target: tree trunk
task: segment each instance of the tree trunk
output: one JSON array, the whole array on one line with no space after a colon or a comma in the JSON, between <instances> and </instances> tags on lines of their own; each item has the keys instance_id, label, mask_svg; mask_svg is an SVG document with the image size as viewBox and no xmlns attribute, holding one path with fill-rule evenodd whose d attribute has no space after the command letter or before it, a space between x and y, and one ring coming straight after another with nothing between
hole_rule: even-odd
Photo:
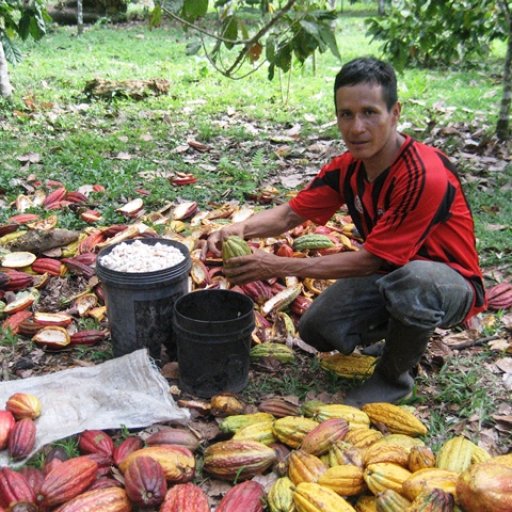
<instances>
[{"instance_id":1,"label":"tree trunk","mask_svg":"<svg viewBox=\"0 0 512 512\"><path fill-rule=\"evenodd\" d=\"M77 32L79 36L83 33L84 24L83 23L83 4L82 0L77 0Z\"/></svg>"},{"instance_id":2,"label":"tree trunk","mask_svg":"<svg viewBox=\"0 0 512 512\"><path fill-rule=\"evenodd\" d=\"M504 10L508 24L508 41L504 67L503 86L503 93L499 115L496 130L496 134L499 140L504 141L508 139L510 135L510 130L509 121L512 96L512 18L506 2L500 2L500 4Z\"/></svg>"},{"instance_id":3,"label":"tree trunk","mask_svg":"<svg viewBox=\"0 0 512 512\"><path fill-rule=\"evenodd\" d=\"M10 82L8 71L8 67L3 46L1 39L0 40L0 96L5 97L9 97L12 95L13 89Z\"/></svg>"},{"instance_id":4,"label":"tree trunk","mask_svg":"<svg viewBox=\"0 0 512 512\"><path fill-rule=\"evenodd\" d=\"M378 0L378 14L380 15L384 15L385 13L385 0Z\"/></svg>"}]
</instances>

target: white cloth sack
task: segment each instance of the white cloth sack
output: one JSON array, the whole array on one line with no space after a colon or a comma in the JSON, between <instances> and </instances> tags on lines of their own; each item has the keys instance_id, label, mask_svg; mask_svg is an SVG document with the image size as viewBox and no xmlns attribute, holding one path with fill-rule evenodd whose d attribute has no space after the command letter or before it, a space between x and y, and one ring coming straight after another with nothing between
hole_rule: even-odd
<instances>
[{"instance_id":1,"label":"white cloth sack","mask_svg":"<svg viewBox=\"0 0 512 512\"><path fill-rule=\"evenodd\" d=\"M169 385L149 356L146 349L141 349L127 355L113 359L92 367L82 367L69 369L42 376L4 382L0 383L0 409L5 408L4 404L11 395L17 392L31 393L40 399L42 407L42 414L36 421L36 445L29 457L45 445L86 430L97 429L140 428L163 422L186 423L190 418L190 411L177 406L170 393ZM25 461L10 462L6 449L0 452L0 466L10 465L17 466Z\"/></svg>"}]
</instances>

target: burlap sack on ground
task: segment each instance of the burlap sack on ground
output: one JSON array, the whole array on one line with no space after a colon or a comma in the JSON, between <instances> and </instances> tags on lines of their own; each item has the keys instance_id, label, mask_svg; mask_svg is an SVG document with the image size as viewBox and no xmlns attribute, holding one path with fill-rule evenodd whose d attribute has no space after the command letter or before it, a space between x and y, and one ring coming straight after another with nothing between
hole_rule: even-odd
<instances>
[{"instance_id":1,"label":"burlap sack on ground","mask_svg":"<svg viewBox=\"0 0 512 512\"><path fill-rule=\"evenodd\" d=\"M65 370L43 376L4 382L0 383L0 409L5 408L4 404L10 396L16 392L25 392L33 394L40 399L42 406L42 414L36 421L36 445L30 457L45 445L89 429L143 428L156 423L169 422L186 423L190 417L188 409L179 408L171 396L168 383L150 358L145 348L92 367L82 367ZM10 464L6 449L0 453L0 466ZM14 465L23 464L21 460Z\"/></svg>"}]
</instances>

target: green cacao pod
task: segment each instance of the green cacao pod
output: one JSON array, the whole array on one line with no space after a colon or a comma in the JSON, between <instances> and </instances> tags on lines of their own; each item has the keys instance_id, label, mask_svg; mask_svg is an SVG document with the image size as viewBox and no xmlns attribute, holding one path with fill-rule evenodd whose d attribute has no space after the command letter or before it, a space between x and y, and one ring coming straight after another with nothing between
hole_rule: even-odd
<instances>
[{"instance_id":1,"label":"green cacao pod","mask_svg":"<svg viewBox=\"0 0 512 512\"><path fill-rule=\"evenodd\" d=\"M316 250L329 248L334 246L333 242L328 236L319 234L307 234L296 238L293 242L292 248L295 251Z\"/></svg>"},{"instance_id":2,"label":"green cacao pod","mask_svg":"<svg viewBox=\"0 0 512 512\"><path fill-rule=\"evenodd\" d=\"M228 261L228 260L234 257L242 256L251 254L251 249L245 240L240 237L233 235L228 237L223 241L222 248L222 258L225 265Z\"/></svg>"}]
</instances>

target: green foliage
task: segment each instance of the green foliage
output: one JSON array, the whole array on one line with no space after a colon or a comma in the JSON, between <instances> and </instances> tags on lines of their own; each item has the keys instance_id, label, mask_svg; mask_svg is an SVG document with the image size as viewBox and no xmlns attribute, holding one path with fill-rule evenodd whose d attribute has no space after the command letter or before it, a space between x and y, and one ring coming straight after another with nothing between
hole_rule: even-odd
<instances>
[{"instance_id":1,"label":"green foliage","mask_svg":"<svg viewBox=\"0 0 512 512\"><path fill-rule=\"evenodd\" d=\"M387 17L371 18L367 20L367 29L370 36L383 42L383 50L400 70L408 66L422 66L427 67L444 66L452 64L466 65L475 60L481 60L489 54L489 47L493 39L505 39L505 30L503 16L496 2L492 0L399 0L392 3Z\"/></svg>"}]
</instances>

